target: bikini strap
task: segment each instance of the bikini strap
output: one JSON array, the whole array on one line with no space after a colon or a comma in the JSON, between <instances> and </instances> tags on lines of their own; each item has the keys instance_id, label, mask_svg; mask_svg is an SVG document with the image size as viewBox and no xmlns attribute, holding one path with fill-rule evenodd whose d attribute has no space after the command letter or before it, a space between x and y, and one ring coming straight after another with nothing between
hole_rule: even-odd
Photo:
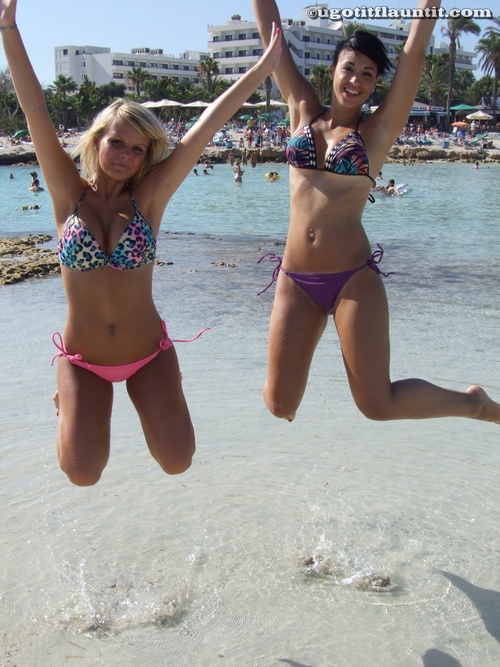
<instances>
[{"instance_id":1,"label":"bikini strap","mask_svg":"<svg viewBox=\"0 0 500 667\"><path fill-rule=\"evenodd\" d=\"M128 188L129 193L134 207L136 213L138 212L138 208L134 197L133 194L133 192L131 188Z\"/></svg>"},{"instance_id":2,"label":"bikini strap","mask_svg":"<svg viewBox=\"0 0 500 667\"><path fill-rule=\"evenodd\" d=\"M81 204L87 192L90 187L90 184L88 184L85 188L75 208L73 215L76 215L78 212Z\"/></svg>"},{"instance_id":3,"label":"bikini strap","mask_svg":"<svg viewBox=\"0 0 500 667\"><path fill-rule=\"evenodd\" d=\"M259 263L267 257L271 263L277 264L274 268L271 281L262 291L257 294L259 296L270 288L273 283L277 280L282 263L282 258L277 255L273 253L267 253L260 258L257 263Z\"/></svg>"},{"instance_id":4,"label":"bikini strap","mask_svg":"<svg viewBox=\"0 0 500 667\"><path fill-rule=\"evenodd\" d=\"M373 270L377 273L385 277L396 274L392 272L385 273L380 270L377 265L381 262L383 257L384 251L382 247L377 243L378 250L375 250L372 254L371 258L367 261L367 265Z\"/></svg>"}]
</instances>

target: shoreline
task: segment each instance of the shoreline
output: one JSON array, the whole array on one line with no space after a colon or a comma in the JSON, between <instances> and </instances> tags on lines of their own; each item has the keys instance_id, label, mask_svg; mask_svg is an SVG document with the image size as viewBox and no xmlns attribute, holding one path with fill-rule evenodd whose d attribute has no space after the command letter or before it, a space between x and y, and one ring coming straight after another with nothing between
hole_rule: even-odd
<instances>
[{"instance_id":1,"label":"shoreline","mask_svg":"<svg viewBox=\"0 0 500 667\"><path fill-rule=\"evenodd\" d=\"M387 163L409 161L422 163L429 162L460 162L469 163L477 161L487 163L500 162L500 139L493 139L494 149L479 149L463 146L453 146L446 148L439 146L402 146L394 145L390 150L386 159ZM39 166L32 144L23 144L19 146L0 147L0 166ZM216 147L207 147L200 156L199 163L208 160L216 164L227 163L231 152L238 161L242 159L242 152L240 148L235 147L231 149ZM247 156L251 153L257 153L257 163L286 163L285 148L267 147L259 149L247 149ZM65 151L70 153L74 146L68 146Z\"/></svg>"}]
</instances>

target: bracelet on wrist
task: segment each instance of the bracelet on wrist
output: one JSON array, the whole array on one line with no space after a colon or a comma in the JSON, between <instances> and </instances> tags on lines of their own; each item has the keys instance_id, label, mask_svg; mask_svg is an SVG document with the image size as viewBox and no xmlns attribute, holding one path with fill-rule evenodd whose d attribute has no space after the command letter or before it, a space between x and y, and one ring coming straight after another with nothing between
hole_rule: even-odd
<instances>
[{"instance_id":1,"label":"bracelet on wrist","mask_svg":"<svg viewBox=\"0 0 500 667\"><path fill-rule=\"evenodd\" d=\"M8 31L13 30L17 28L17 24L13 24L15 25L5 27L1 26L0 27L0 31Z\"/></svg>"}]
</instances>

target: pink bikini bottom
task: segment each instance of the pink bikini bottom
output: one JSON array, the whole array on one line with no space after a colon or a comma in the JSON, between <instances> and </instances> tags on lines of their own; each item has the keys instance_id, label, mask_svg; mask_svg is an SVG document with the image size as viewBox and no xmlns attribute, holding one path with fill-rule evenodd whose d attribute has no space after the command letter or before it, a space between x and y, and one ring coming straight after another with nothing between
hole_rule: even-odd
<instances>
[{"instance_id":1,"label":"pink bikini bottom","mask_svg":"<svg viewBox=\"0 0 500 667\"><path fill-rule=\"evenodd\" d=\"M55 360L61 357L65 357L73 364L89 370L103 379L112 382L120 382L128 379L141 368L156 358L161 351L170 348L174 342L191 342L197 339L206 331L210 329L209 327L202 330L194 337L190 339L175 340L173 341L169 339L165 322L161 322L166 337L159 344L159 349L149 356L138 361L123 365L106 366L91 364L83 360L80 354L73 355L69 354L65 348L61 334L58 332L52 333L52 340L54 345L61 351L52 358L51 365L53 365Z\"/></svg>"}]
</instances>

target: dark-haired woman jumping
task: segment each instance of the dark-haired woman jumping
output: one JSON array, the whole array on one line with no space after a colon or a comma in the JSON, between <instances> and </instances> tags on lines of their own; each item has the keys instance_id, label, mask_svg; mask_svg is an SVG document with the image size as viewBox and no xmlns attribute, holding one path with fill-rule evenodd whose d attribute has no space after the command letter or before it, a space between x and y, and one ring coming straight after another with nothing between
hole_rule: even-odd
<instances>
[{"instance_id":1,"label":"dark-haired woman jumping","mask_svg":"<svg viewBox=\"0 0 500 667\"><path fill-rule=\"evenodd\" d=\"M471 386L464 393L444 389L417 378L392 382L389 373L390 354L388 304L379 266L384 251L372 252L361 219L374 177L380 172L388 152L407 121L420 80L426 48L435 24L433 19L414 19L401 56L387 98L367 120L361 121L361 109L372 93L378 78L391 66L383 44L371 34L361 31L338 45L330 71L333 88L331 108L324 108L310 83L299 73L284 38L282 59L273 75L290 110L292 136L287 145L287 158L290 165L291 219L284 258L273 257L277 282L269 336L268 375L263 391L266 404L275 416L292 420L304 394L313 354L327 324L328 314L332 313L338 333L351 391L357 406L367 418L379 420L457 416L500 422L500 405L491 400L479 386ZM273 23L281 24L275 0L252 0L258 27L265 45L269 44ZM440 6L440 0L420 0L418 7Z\"/></svg>"}]
</instances>

